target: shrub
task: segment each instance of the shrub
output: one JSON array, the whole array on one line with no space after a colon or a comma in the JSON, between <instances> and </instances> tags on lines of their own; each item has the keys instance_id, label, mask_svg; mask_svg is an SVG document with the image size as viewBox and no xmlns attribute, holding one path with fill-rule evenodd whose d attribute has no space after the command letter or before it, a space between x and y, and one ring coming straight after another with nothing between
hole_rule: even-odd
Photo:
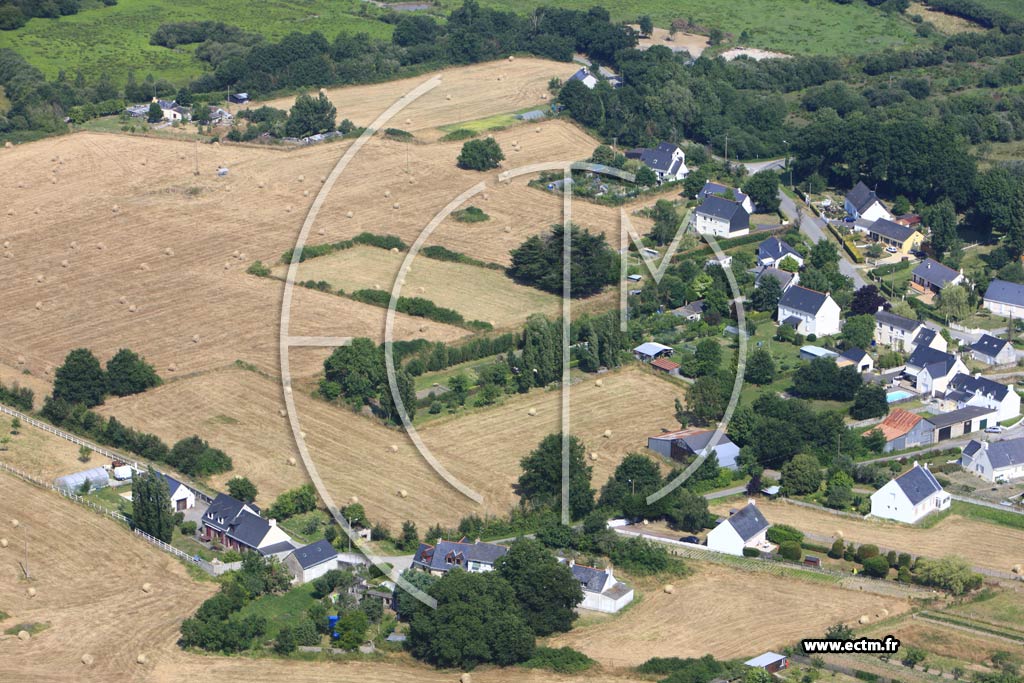
<instances>
[{"instance_id":1,"label":"shrub","mask_svg":"<svg viewBox=\"0 0 1024 683\"><path fill-rule=\"evenodd\" d=\"M781 544L787 541L793 541L800 545L804 538L804 533L789 525L780 524L770 526L767 532L767 539L773 543L782 545Z\"/></svg>"},{"instance_id":2,"label":"shrub","mask_svg":"<svg viewBox=\"0 0 1024 683\"><path fill-rule=\"evenodd\" d=\"M460 222L470 223L487 221L490 217L482 210L474 205L467 208L455 211L451 214L454 219Z\"/></svg>"},{"instance_id":3,"label":"shrub","mask_svg":"<svg viewBox=\"0 0 1024 683\"><path fill-rule=\"evenodd\" d=\"M195 535L197 530L197 523L193 521L185 521L180 526L180 530L183 536L190 537Z\"/></svg>"},{"instance_id":4,"label":"shrub","mask_svg":"<svg viewBox=\"0 0 1024 683\"><path fill-rule=\"evenodd\" d=\"M787 540L780 544L779 553L784 559L792 561L799 561L802 556L802 549L799 543L791 540Z\"/></svg>"},{"instance_id":5,"label":"shrub","mask_svg":"<svg viewBox=\"0 0 1024 683\"><path fill-rule=\"evenodd\" d=\"M871 544L863 544L857 550L855 556L856 561L863 563L866 560L875 557L879 555L879 550L878 546Z\"/></svg>"},{"instance_id":6,"label":"shrub","mask_svg":"<svg viewBox=\"0 0 1024 683\"><path fill-rule=\"evenodd\" d=\"M257 260L252 263L247 269L246 273L259 277L267 277L271 275L271 270L268 266L264 265L261 261Z\"/></svg>"},{"instance_id":7,"label":"shrub","mask_svg":"<svg viewBox=\"0 0 1024 683\"><path fill-rule=\"evenodd\" d=\"M880 555L876 555L871 557L866 558L863 563L864 572L868 575L878 578L885 578L888 574L890 567L886 558Z\"/></svg>"},{"instance_id":8,"label":"shrub","mask_svg":"<svg viewBox=\"0 0 1024 683\"><path fill-rule=\"evenodd\" d=\"M833 543L828 553L828 556L833 559L841 559L844 555L844 543L841 538L837 538Z\"/></svg>"},{"instance_id":9,"label":"shrub","mask_svg":"<svg viewBox=\"0 0 1024 683\"><path fill-rule=\"evenodd\" d=\"M501 161L505 159L503 152L497 142L492 138L470 140L464 144L456 163L461 168L469 170L484 171L498 167Z\"/></svg>"},{"instance_id":10,"label":"shrub","mask_svg":"<svg viewBox=\"0 0 1024 683\"><path fill-rule=\"evenodd\" d=\"M744 547L742 551L744 557L748 557L753 558L760 557L760 552L756 548L748 547Z\"/></svg>"},{"instance_id":11,"label":"shrub","mask_svg":"<svg viewBox=\"0 0 1024 683\"><path fill-rule=\"evenodd\" d=\"M453 141L461 141L470 139L476 137L477 133L475 131L468 129L457 129L448 133L440 138L440 141L444 142Z\"/></svg>"},{"instance_id":12,"label":"shrub","mask_svg":"<svg viewBox=\"0 0 1024 683\"><path fill-rule=\"evenodd\" d=\"M544 669L558 673L576 673L584 671L592 667L595 661L584 654L570 647L553 648L547 647L537 647L532 657L522 664L527 668L537 668Z\"/></svg>"}]
</instances>

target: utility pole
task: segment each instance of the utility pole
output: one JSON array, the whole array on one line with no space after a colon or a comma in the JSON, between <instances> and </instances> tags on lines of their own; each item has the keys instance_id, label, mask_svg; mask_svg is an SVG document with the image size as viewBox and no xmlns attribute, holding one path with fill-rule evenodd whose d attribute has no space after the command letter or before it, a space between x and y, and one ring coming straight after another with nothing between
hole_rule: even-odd
<instances>
[{"instance_id":1,"label":"utility pole","mask_svg":"<svg viewBox=\"0 0 1024 683\"><path fill-rule=\"evenodd\" d=\"M195 142L194 155L194 175L197 176L200 174L199 167L198 157L199 143L198 138Z\"/></svg>"},{"instance_id":2,"label":"utility pole","mask_svg":"<svg viewBox=\"0 0 1024 683\"><path fill-rule=\"evenodd\" d=\"M728 138L729 136L727 132L725 135L725 158L726 166L728 166Z\"/></svg>"}]
</instances>

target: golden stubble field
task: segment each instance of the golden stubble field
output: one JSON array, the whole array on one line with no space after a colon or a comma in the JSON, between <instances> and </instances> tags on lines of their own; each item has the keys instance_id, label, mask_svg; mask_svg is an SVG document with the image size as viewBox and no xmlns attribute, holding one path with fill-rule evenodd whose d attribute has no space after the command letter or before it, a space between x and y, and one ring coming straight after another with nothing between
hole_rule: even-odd
<instances>
[{"instance_id":1,"label":"golden stubble field","mask_svg":"<svg viewBox=\"0 0 1024 683\"><path fill-rule=\"evenodd\" d=\"M23 423L17 435L10 434L12 418L5 414L0 414L0 438L10 436L10 442L5 445L0 445L0 461L17 469L31 476L48 482L57 477L82 470L105 465L110 462L107 458L97 455L92 456L89 462L84 463L80 461L78 447L70 442Z\"/></svg>"},{"instance_id":2,"label":"golden stubble field","mask_svg":"<svg viewBox=\"0 0 1024 683\"><path fill-rule=\"evenodd\" d=\"M966 558L972 565L1009 572L1014 565L1024 562L1024 532L992 523L967 519L952 514L931 528L921 528L875 519L853 519L776 501L763 501L758 504L769 522L789 524L807 532L832 536L841 533L844 539L860 544L868 543L934 558L956 555ZM729 505L711 505L712 512L727 514Z\"/></svg>"},{"instance_id":3,"label":"golden stubble field","mask_svg":"<svg viewBox=\"0 0 1024 683\"><path fill-rule=\"evenodd\" d=\"M512 488L520 473L519 463L547 434L559 431L559 392L535 390L530 394L509 396L502 405L477 410L471 414L428 423L419 433L438 460L460 479L485 497L485 506L478 506L445 483L424 461L404 431L312 398L299 390L294 393L301 424L312 457L337 504L343 505L357 495L373 521L383 521L396 530L405 519L412 519L424 528L436 522L451 525L467 514L504 514L519 501ZM297 455L287 420L278 411L284 407L280 388L274 380L233 367L168 384L136 397L109 401L100 412L154 433L171 442L196 432L231 455L236 469L211 481L220 488L233 475L247 476L258 485L261 505L269 504L279 492L307 482L302 466L288 466L288 459ZM675 426L672 402L681 389L661 379L633 368L603 375L603 388L586 381L573 387L571 429L598 458L592 462L594 487L599 489L626 453L643 449L647 436ZM530 408L537 409L537 416L527 415Z\"/></svg>"},{"instance_id":4,"label":"golden stubble field","mask_svg":"<svg viewBox=\"0 0 1024 683\"><path fill-rule=\"evenodd\" d=\"M599 621L553 638L554 646L568 645L598 659L606 666L635 666L652 657L698 657L709 654L721 659L753 656L762 652L791 645L802 638L823 637L826 629L837 622L855 623L862 614L871 617L898 614L910 606L902 600L842 589L836 586L776 577L760 572L749 572L714 564L690 562L695 572L687 578L672 581L676 591L672 594L664 593L657 582L647 579L636 581L637 586L645 589L641 601L616 618Z\"/></svg>"}]
</instances>

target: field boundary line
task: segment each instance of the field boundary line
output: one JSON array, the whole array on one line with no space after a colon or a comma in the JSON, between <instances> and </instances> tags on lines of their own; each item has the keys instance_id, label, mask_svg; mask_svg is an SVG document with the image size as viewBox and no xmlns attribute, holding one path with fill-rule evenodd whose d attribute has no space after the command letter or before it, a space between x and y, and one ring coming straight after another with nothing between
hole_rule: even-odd
<instances>
[{"instance_id":1,"label":"field boundary line","mask_svg":"<svg viewBox=\"0 0 1024 683\"><path fill-rule=\"evenodd\" d=\"M1024 515L1024 510L1020 510L1013 507L1007 507L996 503L954 494L950 494L952 499L966 504L971 504L1020 515Z\"/></svg>"},{"instance_id":2,"label":"field boundary line","mask_svg":"<svg viewBox=\"0 0 1024 683\"><path fill-rule=\"evenodd\" d=\"M913 615L913 618L922 620L939 625L958 630L975 634L981 637L988 638L995 638L1018 645L1024 644L1024 635L1019 637L1015 637L1001 633L997 633L992 630L974 627L956 620L948 620L937 615L926 611L922 611Z\"/></svg>"}]
</instances>

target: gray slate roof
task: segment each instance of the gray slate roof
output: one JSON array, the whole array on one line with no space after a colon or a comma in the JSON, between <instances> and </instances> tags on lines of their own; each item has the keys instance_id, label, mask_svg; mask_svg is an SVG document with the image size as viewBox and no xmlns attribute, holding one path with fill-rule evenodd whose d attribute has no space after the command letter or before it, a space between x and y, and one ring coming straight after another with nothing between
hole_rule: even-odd
<instances>
[{"instance_id":1,"label":"gray slate roof","mask_svg":"<svg viewBox=\"0 0 1024 683\"><path fill-rule=\"evenodd\" d=\"M794 274L774 267L769 266L761 270L757 275L754 283L758 286L765 277L770 277L776 279L784 291L794 277Z\"/></svg>"},{"instance_id":2,"label":"gray slate roof","mask_svg":"<svg viewBox=\"0 0 1024 683\"><path fill-rule=\"evenodd\" d=\"M895 241L904 242L914 234L915 230L889 220L882 218L874 222L869 228L869 233L877 234Z\"/></svg>"},{"instance_id":3,"label":"gray slate roof","mask_svg":"<svg viewBox=\"0 0 1024 683\"><path fill-rule=\"evenodd\" d=\"M916 466L894 480L907 497L912 505L916 505L938 491L943 489L930 471L926 467Z\"/></svg>"},{"instance_id":4,"label":"gray slate roof","mask_svg":"<svg viewBox=\"0 0 1024 683\"><path fill-rule=\"evenodd\" d=\"M666 142L662 142L654 148L637 148L629 151L626 156L629 158L636 158L653 170L665 173L670 172L675 172L678 168L680 164L679 160L673 161L673 155L679 149L677 145Z\"/></svg>"},{"instance_id":5,"label":"gray slate roof","mask_svg":"<svg viewBox=\"0 0 1024 683\"><path fill-rule=\"evenodd\" d=\"M1024 306L1024 285L1009 282L997 279L993 279L990 283L985 293L984 300L991 301L1019 306Z\"/></svg>"},{"instance_id":6,"label":"gray slate roof","mask_svg":"<svg viewBox=\"0 0 1024 683\"><path fill-rule=\"evenodd\" d=\"M918 346L908 359L906 365L922 368L928 368L930 372L935 365L940 365L946 369L938 375L933 374L932 377L943 376L952 368L956 361L956 357L952 355L927 346Z\"/></svg>"},{"instance_id":7,"label":"gray slate roof","mask_svg":"<svg viewBox=\"0 0 1024 683\"><path fill-rule=\"evenodd\" d=\"M740 190L735 188L730 188L719 183L708 181L697 195L697 199L702 199L708 196L725 194L730 192L736 202L741 203L749 197Z\"/></svg>"},{"instance_id":8,"label":"gray slate roof","mask_svg":"<svg viewBox=\"0 0 1024 683\"><path fill-rule=\"evenodd\" d=\"M987 450L989 461L994 469L1024 465L1024 437L1002 441L992 442L987 445ZM973 439L963 450L964 455L974 456L983 444Z\"/></svg>"},{"instance_id":9,"label":"gray slate roof","mask_svg":"<svg viewBox=\"0 0 1024 683\"><path fill-rule=\"evenodd\" d=\"M716 430L711 429L682 437L676 440L677 443L685 445L686 448L696 454L700 454L709 444ZM714 445L714 447L732 443L724 431Z\"/></svg>"},{"instance_id":10,"label":"gray slate roof","mask_svg":"<svg viewBox=\"0 0 1024 683\"><path fill-rule=\"evenodd\" d=\"M227 531L228 536L243 544L253 548L257 548L270 529L270 525L267 520L246 510L242 510Z\"/></svg>"},{"instance_id":11,"label":"gray slate roof","mask_svg":"<svg viewBox=\"0 0 1024 683\"><path fill-rule=\"evenodd\" d=\"M755 504L747 504L746 506L729 517L725 521L731 525L740 536L744 542L748 541L770 525Z\"/></svg>"},{"instance_id":12,"label":"gray slate roof","mask_svg":"<svg viewBox=\"0 0 1024 683\"><path fill-rule=\"evenodd\" d=\"M912 275L924 280L941 288L961 275L958 271L948 267L931 258L927 258L922 262L912 271Z\"/></svg>"},{"instance_id":13,"label":"gray slate roof","mask_svg":"<svg viewBox=\"0 0 1024 683\"><path fill-rule=\"evenodd\" d=\"M816 315L828 298L827 294L806 288L799 285L795 285L784 292L779 302L779 306L797 310L812 315Z\"/></svg>"},{"instance_id":14,"label":"gray slate roof","mask_svg":"<svg viewBox=\"0 0 1024 683\"><path fill-rule=\"evenodd\" d=\"M796 316L789 316L779 323L788 325L795 330L799 327L800 323L802 322L800 318Z\"/></svg>"},{"instance_id":15,"label":"gray slate roof","mask_svg":"<svg viewBox=\"0 0 1024 683\"><path fill-rule=\"evenodd\" d=\"M573 574L580 583L583 589L592 592L602 592L609 576L606 571L591 567L575 564L571 568Z\"/></svg>"},{"instance_id":16,"label":"gray slate roof","mask_svg":"<svg viewBox=\"0 0 1024 683\"><path fill-rule=\"evenodd\" d=\"M856 363L860 363L867 355L865 351L855 347L845 350L840 356L840 358L847 359Z\"/></svg>"},{"instance_id":17,"label":"gray slate roof","mask_svg":"<svg viewBox=\"0 0 1024 683\"><path fill-rule=\"evenodd\" d=\"M260 554L265 557L293 551L296 549L296 545L290 541L283 541L283 542L272 544L259 549Z\"/></svg>"},{"instance_id":18,"label":"gray slate roof","mask_svg":"<svg viewBox=\"0 0 1024 683\"><path fill-rule=\"evenodd\" d=\"M992 413L992 409L978 406L971 406L945 413L934 415L926 420L932 424L934 428L940 428L978 418Z\"/></svg>"},{"instance_id":19,"label":"gray slate roof","mask_svg":"<svg viewBox=\"0 0 1024 683\"><path fill-rule=\"evenodd\" d=\"M336 559L338 554L337 550L325 538L313 543L299 548L294 551L294 556L303 569L309 569L322 563Z\"/></svg>"},{"instance_id":20,"label":"gray slate roof","mask_svg":"<svg viewBox=\"0 0 1024 683\"><path fill-rule=\"evenodd\" d=\"M875 313L876 322L891 326L894 328L903 330L907 332L911 332L921 325L919 321L908 318L886 311L879 311Z\"/></svg>"},{"instance_id":21,"label":"gray slate roof","mask_svg":"<svg viewBox=\"0 0 1024 683\"><path fill-rule=\"evenodd\" d=\"M916 336L913 341L914 346L923 346L928 347L937 335L936 331L930 328L924 327Z\"/></svg>"},{"instance_id":22,"label":"gray slate roof","mask_svg":"<svg viewBox=\"0 0 1024 683\"><path fill-rule=\"evenodd\" d=\"M473 561L493 565L498 559L506 554L509 549L505 546L483 542L470 543L465 538L460 541L449 541L441 540L436 546L425 543L421 543L413 559L413 564L431 570L444 572L457 567L465 568L468 562Z\"/></svg>"},{"instance_id":23,"label":"gray slate roof","mask_svg":"<svg viewBox=\"0 0 1024 683\"><path fill-rule=\"evenodd\" d=\"M717 196L712 195L705 198L696 210L699 214L712 217L721 220L727 221L730 225L729 230L733 232L749 228L749 215L740 204Z\"/></svg>"},{"instance_id":24,"label":"gray slate roof","mask_svg":"<svg viewBox=\"0 0 1024 683\"><path fill-rule=\"evenodd\" d=\"M953 390L958 390L970 395L980 394L989 396L998 401L1002 401L1011 389L1006 385L988 378L961 373L959 373L949 382L949 388Z\"/></svg>"},{"instance_id":25,"label":"gray slate roof","mask_svg":"<svg viewBox=\"0 0 1024 683\"><path fill-rule=\"evenodd\" d=\"M861 181L846 195L846 199L856 209L857 213L862 213L871 206L874 202L879 201L877 194Z\"/></svg>"},{"instance_id":26,"label":"gray slate roof","mask_svg":"<svg viewBox=\"0 0 1024 683\"><path fill-rule=\"evenodd\" d=\"M220 493L209 506L203 518L204 524L220 531L224 531L232 524L246 504L226 494Z\"/></svg>"},{"instance_id":27,"label":"gray slate roof","mask_svg":"<svg viewBox=\"0 0 1024 683\"><path fill-rule=\"evenodd\" d=\"M1009 342L1006 340L998 338L988 334L983 334L975 343L970 346L972 350L984 355L994 357L1000 353Z\"/></svg>"},{"instance_id":28,"label":"gray slate roof","mask_svg":"<svg viewBox=\"0 0 1024 683\"><path fill-rule=\"evenodd\" d=\"M778 238L773 236L758 245L758 259L772 258L777 262L782 260L786 255L792 255L798 258L803 259L802 255L786 242Z\"/></svg>"}]
</instances>

